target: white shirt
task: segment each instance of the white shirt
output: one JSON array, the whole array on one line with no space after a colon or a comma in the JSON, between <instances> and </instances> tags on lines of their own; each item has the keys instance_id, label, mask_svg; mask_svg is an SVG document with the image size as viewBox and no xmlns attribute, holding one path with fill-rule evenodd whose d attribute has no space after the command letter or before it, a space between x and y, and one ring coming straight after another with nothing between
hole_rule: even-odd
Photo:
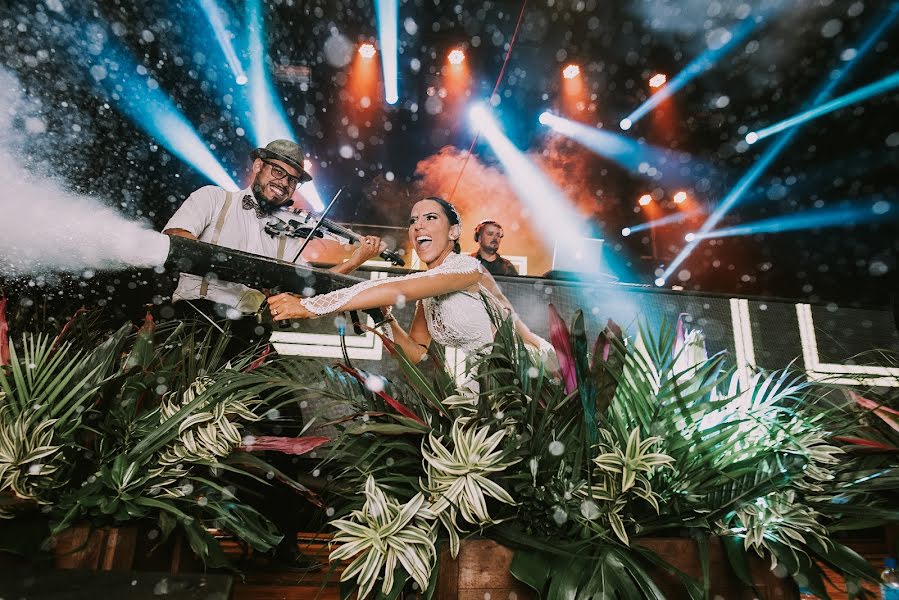
<instances>
[{"instance_id":1,"label":"white shirt","mask_svg":"<svg viewBox=\"0 0 899 600\"><path fill-rule=\"evenodd\" d=\"M235 193L227 212L218 240L218 245L267 257L292 261L299 250L304 240L300 238L285 237L283 256L278 256L279 238L268 234L263 228L277 216L285 221L293 215L289 210L277 210L274 214L258 218L254 208L243 209L243 198L247 195L252 196L252 190L248 188ZM192 193L170 219L164 229L183 229L194 235L201 241L211 243L215 235L215 227L226 198L226 190L215 186L205 186ZM208 280L206 299L241 310L245 306L241 301L259 293L243 284L222 281ZM201 298L200 289L204 278L183 272L173 296L173 302ZM304 265L308 263L300 257L296 262ZM250 308L241 312L252 312Z\"/></svg>"}]
</instances>

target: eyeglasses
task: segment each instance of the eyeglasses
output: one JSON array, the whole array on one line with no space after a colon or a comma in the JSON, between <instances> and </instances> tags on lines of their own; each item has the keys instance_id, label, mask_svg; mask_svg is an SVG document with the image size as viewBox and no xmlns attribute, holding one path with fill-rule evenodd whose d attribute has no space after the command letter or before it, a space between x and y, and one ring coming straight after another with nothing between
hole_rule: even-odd
<instances>
[{"instance_id":1,"label":"eyeglasses","mask_svg":"<svg viewBox=\"0 0 899 600\"><path fill-rule=\"evenodd\" d=\"M287 182L290 187L296 187L300 181L299 177L293 176L281 167L269 161L262 161L269 166L272 177L279 180L286 178Z\"/></svg>"}]
</instances>

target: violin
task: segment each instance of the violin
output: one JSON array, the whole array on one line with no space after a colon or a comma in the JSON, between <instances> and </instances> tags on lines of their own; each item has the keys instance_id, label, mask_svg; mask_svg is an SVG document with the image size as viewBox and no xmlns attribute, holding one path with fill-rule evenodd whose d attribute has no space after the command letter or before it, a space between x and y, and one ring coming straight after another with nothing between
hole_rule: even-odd
<instances>
[{"instance_id":1,"label":"violin","mask_svg":"<svg viewBox=\"0 0 899 600\"><path fill-rule=\"evenodd\" d=\"M364 237L350 229L309 211L298 209L292 210L282 210L265 226L265 230L269 235L276 236L284 235L297 238L307 238L313 232L314 237L332 239L336 238L362 244ZM380 257L399 267L405 266L405 260L394 250L386 249L380 253Z\"/></svg>"}]
</instances>

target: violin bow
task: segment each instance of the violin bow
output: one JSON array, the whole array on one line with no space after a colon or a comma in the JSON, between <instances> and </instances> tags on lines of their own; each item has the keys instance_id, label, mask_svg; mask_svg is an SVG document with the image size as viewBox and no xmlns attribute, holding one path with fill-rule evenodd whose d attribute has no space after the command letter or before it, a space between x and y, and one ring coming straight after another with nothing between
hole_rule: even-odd
<instances>
[{"instance_id":1,"label":"violin bow","mask_svg":"<svg viewBox=\"0 0 899 600\"><path fill-rule=\"evenodd\" d=\"M327 215L339 197L347 187L345 186L338 190L322 213L318 215L317 220L313 227L310 230L306 238L294 258L291 262L296 262L299 258L305 248L313 237L324 221Z\"/></svg>"}]
</instances>

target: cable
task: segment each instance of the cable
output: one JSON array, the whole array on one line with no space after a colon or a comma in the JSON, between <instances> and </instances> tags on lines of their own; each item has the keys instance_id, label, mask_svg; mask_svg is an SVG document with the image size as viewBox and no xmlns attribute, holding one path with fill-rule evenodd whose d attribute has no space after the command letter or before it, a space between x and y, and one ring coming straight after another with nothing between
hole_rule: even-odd
<instances>
[{"instance_id":1,"label":"cable","mask_svg":"<svg viewBox=\"0 0 899 600\"><path fill-rule=\"evenodd\" d=\"M492 92L490 96L490 103L492 106L492 101L495 96L502 81L506 67L516 40L527 4L527 0L523 0L517 22L505 57L499 74ZM459 173L448 199L451 203L458 186L461 180L462 175L479 137L479 131L476 131Z\"/></svg>"}]
</instances>

